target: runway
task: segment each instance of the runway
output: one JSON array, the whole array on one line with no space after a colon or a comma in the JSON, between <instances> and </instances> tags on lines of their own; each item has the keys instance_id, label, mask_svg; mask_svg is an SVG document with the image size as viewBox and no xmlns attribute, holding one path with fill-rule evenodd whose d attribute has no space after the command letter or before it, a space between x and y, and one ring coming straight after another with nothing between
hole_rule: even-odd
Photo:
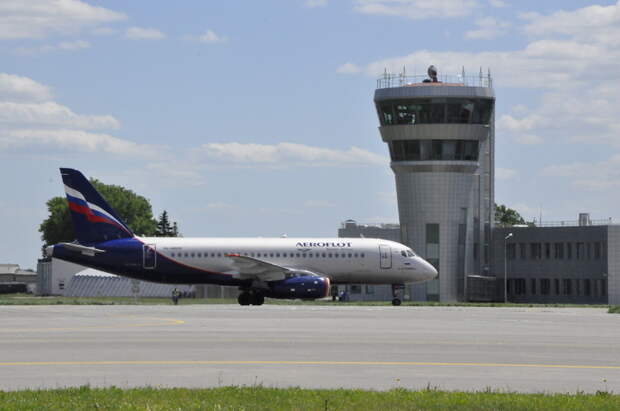
<instances>
[{"instance_id":1,"label":"runway","mask_svg":"<svg viewBox=\"0 0 620 411\"><path fill-rule=\"evenodd\" d=\"M0 390L65 387L81 385L131 387L139 386L186 387L212 387L229 385L298 386L308 388L360 388L381 390L399 387L413 389L432 387L449 390L475 390L492 389L523 392L594 392L598 390L620 392L620 315L607 314L605 309L582 308L376 307L330 306L278 306L244 307L229 305L189 305L181 306L0 306Z\"/></svg>"}]
</instances>

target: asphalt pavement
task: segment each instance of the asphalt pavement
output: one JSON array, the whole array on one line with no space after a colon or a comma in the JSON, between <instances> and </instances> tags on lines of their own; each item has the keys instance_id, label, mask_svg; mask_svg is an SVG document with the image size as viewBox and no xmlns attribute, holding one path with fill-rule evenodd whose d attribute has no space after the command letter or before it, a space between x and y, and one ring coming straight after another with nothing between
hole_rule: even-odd
<instances>
[{"instance_id":1,"label":"asphalt pavement","mask_svg":"<svg viewBox=\"0 0 620 411\"><path fill-rule=\"evenodd\" d=\"M297 386L309 388L360 388L382 390L399 387L417 389L430 387L449 390L493 390L528 392L620 391L620 315L609 314L601 308L525 308L308 306L287 306L184 305L176 306L0 306L0 390L78 386L112 386L213 387L230 385Z\"/></svg>"}]
</instances>

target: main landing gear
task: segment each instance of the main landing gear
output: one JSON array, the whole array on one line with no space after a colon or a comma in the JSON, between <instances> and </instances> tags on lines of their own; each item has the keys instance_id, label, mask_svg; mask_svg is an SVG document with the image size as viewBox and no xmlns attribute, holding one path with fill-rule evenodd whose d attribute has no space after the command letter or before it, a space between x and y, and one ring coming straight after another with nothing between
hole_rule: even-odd
<instances>
[{"instance_id":1,"label":"main landing gear","mask_svg":"<svg viewBox=\"0 0 620 411\"><path fill-rule=\"evenodd\" d=\"M401 301L400 294L401 296L403 289L404 291L404 284L392 284L392 296L393 294L392 305L395 306L399 306L401 305Z\"/></svg>"},{"instance_id":2,"label":"main landing gear","mask_svg":"<svg viewBox=\"0 0 620 411\"><path fill-rule=\"evenodd\" d=\"M259 292L247 291L242 291L238 297L238 303L243 306L252 305L262 305L265 298L263 294Z\"/></svg>"}]
</instances>

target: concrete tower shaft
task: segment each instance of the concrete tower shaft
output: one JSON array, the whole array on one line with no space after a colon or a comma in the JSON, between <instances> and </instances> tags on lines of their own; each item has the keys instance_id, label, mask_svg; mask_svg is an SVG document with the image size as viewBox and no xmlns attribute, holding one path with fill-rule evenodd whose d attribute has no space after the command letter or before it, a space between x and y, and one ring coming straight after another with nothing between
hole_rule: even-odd
<instances>
[{"instance_id":1,"label":"concrete tower shaft","mask_svg":"<svg viewBox=\"0 0 620 411\"><path fill-rule=\"evenodd\" d=\"M415 296L429 300L454 301L467 299L467 275L486 275L491 257L491 229L493 224L494 202L494 96L490 76L478 76L470 79L460 76L452 82L444 82L386 75L379 80L374 99L380 122L379 130L382 138L390 147L391 167L395 174L402 242L410 246L437 267L440 277L414 291Z\"/></svg>"}]
</instances>

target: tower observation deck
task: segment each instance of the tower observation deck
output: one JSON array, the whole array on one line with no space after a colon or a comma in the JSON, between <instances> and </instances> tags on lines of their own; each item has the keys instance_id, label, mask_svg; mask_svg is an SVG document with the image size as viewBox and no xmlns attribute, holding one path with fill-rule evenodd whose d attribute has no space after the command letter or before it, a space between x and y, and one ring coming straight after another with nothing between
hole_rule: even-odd
<instances>
[{"instance_id":1,"label":"tower observation deck","mask_svg":"<svg viewBox=\"0 0 620 411\"><path fill-rule=\"evenodd\" d=\"M391 167L395 175L402 242L410 246L438 269L439 278L418 286L414 293L419 298L449 302L467 299L467 275L487 275L491 256L491 238L494 209L494 108L495 98L490 74L470 76L437 77L436 69L431 65L428 77L384 74L377 82L374 100L379 118L381 139L388 144L391 158Z\"/></svg>"}]
</instances>

